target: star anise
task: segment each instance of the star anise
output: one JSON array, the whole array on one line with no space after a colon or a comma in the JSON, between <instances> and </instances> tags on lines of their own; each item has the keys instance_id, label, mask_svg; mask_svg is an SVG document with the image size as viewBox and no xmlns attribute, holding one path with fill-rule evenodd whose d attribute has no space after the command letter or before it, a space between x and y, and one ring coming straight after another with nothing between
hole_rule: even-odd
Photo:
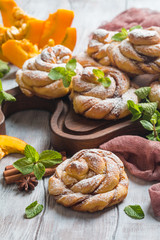
<instances>
[{"instance_id":1,"label":"star anise","mask_svg":"<svg viewBox=\"0 0 160 240\"><path fill-rule=\"evenodd\" d=\"M20 191L24 191L23 190L27 192L30 190L34 190L34 188L38 185L38 181L37 181L36 177L27 176L25 177L24 177L16 182L17 186L18 184L18 188Z\"/></svg>"}]
</instances>

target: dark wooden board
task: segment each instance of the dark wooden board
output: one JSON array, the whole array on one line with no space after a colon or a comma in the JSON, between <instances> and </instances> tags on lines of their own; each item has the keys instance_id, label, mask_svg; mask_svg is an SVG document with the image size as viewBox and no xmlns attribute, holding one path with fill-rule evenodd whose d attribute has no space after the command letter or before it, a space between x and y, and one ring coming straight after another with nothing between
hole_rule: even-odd
<instances>
[{"instance_id":1,"label":"dark wooden board","mask_svg":"<svg viewBox=\"0 0 160 240\"><path fill-rule=\"evenodd\" d=\"M100 120L96 120L88 119L82 116L75 113L73 109L72 105L70 101L67 97L61 99L49 100L41 98L35 96L30 98L27 97L22 93L18 87L10 90L8 92L17 98L16 102L5 102L2 106L0 113L0 134L5 134L5 118L14 113L25 110L33 109L37 109L46 110L52 113L50 122L51 134L51 142L54 148L59 151L66 150L67 154L71 155L80 150L86 148L96 148L101 144L117 136L129 134L140 135L144 135L144 130L138 123L129 121L130 117L123 119L114 121Z\"/></svg>"}]
</instances>

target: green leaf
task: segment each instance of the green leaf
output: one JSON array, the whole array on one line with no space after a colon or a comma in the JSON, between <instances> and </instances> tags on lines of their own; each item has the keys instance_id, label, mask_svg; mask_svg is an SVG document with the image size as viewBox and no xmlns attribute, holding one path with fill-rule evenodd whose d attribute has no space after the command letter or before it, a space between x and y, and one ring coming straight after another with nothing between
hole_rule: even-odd
<instances>
[{"instance_id":1,"label":"green leaf","mask_svg":"<svg viewBox=\"0 0 160 240\"><path fill-rule=\"evenodd\" d=\"M0 91L3 90L2 83L1 79L0 82Z\"/></svg>"},{"instance_id":2,"label":"green leaf","mask_svg":"<svg viewBox=\"0 0 160 240\"><path fill-rule=\"evenodd\" d=\"M148 103L141 103L137 105L141 107L142 107L144 114L149 115L151 117L155 112L157 108L157 103L155 102L152 102Z\"/></svg>"},{"instance_id":3,"label":"green leaf","mask_svg":"<svg viewBox=\"0 0 160 240\"><path fill-rule=\"evenodd\" d=\"M143 27L139 25L135 26L134 26L129 29L129 32L133 31L135 29L143 29Z\"/></svg>"},{"instance_id":4,"label":"green leaf","mask_svg":"<svg viewBox=\"0 0 160 240\"><path fill-rule=\"evenodd\" d=\"M127 36L128 35L128 31L124 28L122 28L121 31L123 34Z\"/></svg>"},{"instance_id":5,"label":"green leaf","mask_svg":"<svg viewBox=\"0 0 160 240\"><path fill-rule=\"evenodd\" d=\"M132 116L132 121L134 121L138 119L142 116L142 112L143 110L141 106L138 106L138 104L135 104L132 100L128 100L127 103L128 108L131 113L132 113L133 117Z\"/></svg>"},{"instance_id":6,"label":"green leaf","mask_svg":"<svg viewBox=\"0 0 160 240\"><path fill-rule=\"evenodd\" d=\"M132 218L137 219L143 219L145 215L144 214L144 213L140 205L129 205L125 207L124 210L125 213Z\"/></svg>"},{"instance_id":7,"label":"green leaf","mask_svg":"<svg viewBox=\"0 0 160 240\"><path fill-rule=\"evenodd\" d=\"M77 63L76 59L72 59L68 61L66 65L66 69L70 71L74 71L76 68L76 61Z\"/></svg>"},{"instance_id":8,"label":"green leaf","mask_svg":"<svg viewBox=\"0 0 160 240\"><path fill-rule=\"evenodd\" d=\"M145 137L148 139L154 141L156 141L156 137L154 136L154 132L153 132Z\"/></svg>"},{"instance_id":9,"label":"green leaf","mask_svg":"<svg viewBox=\"0 0 160 240\"><path fill-rule=\"evenodd\" d=\"M156 127L155 126L155 130L159 133L160 133L160 125Z\"/></svg>"},{"instance_id":10,"label":"green leaf","mask_svg":"<svg viewBox=\"0 0 160 240\"><path fill-rule=\"evenodd\" d=\"M151 90L151 87L143 87L138 89L135 91L135 94L141 99L145 99L149 94Z\"/></svg>"},{"instance_id":11,"label":"green leaf","mask_svg":"<svg viewBox=\"0 0 160 240\"><path fill-rule=\"evenodd\" d=\"M37 203L39 202L36 201L32 203L27 207L25 209L25 213L27 218L29 219L34 217L40 213L43 209L43 205Z\"/></svg>"},{"instance_id":12,"label":"green leaf","mask_svg":"<svg viewBox=\"0 0 160 240\"><path fill-rule=\"evenodd\" d=\"M98 69L93 69L92 71L95 76L99 78L104 78L104 72L102 70Z\"/></svg>"},{"instance_id":13,"label":"green leaf","mask_svg":"<svg viewBox=\"0 0 160 240\"><path fill-rule=\"evenodd\" d=\"M132 116L131 121L135 121L141 118L142 114L140 113L136 113Z\"/></svg>"},{"instance_id":14,"label":"green leaf","mask_svg":"<svg viewBox=\"0 0 160 240\"><path fill-rule=\"evenodd\" d=\"M28 145L25 146L24 153L26 157L26 158L30 158L34 161L32 162L37 162L39 158L39 154L36 150L35 148L30 145L26 144Z\"/></svg>"},{"instance_id":15,"label":"green leaf","mask_svg":"<svg viewBox=\"0 0 160 240\"><path fill-rule=\"evenodd\" d=\"M66 74L66 69L63 67L55 67L57 68L52 68L48 75L48 77L52 80L58 80L63 79L63 78Z\"/></svg>"},{"instance_id":16,"label":"green leaf","mask_svg":"<svg viewBox=\"0 0 160 240\"><path fill-rule=\"evenodd\" d=\"M53 80L57 80L62 79L64 87L68 88L70 85L72 78L72 77L76 75L76 71L75 73L72 69L74 69L76 64L76 60L75 59L71 59L68 63L69 64L67 66L68 70L63 67L58 67L51 69L50 73L48 74L49 78Z\"/></svg>"},{"instance_id":17,"label":"green leaf","mask_svg":"<svg viewBox=\"0 0 160 240\"><path fill-rule=\"evenodd\" d=\"M158 135L157 134L156 140L159 141L160 141L160 136Z\"/></svg>"},{"instance_id":18,"label":"green leaf","mask_svg":"<svg viewBox=\"0 0 160 240\"><path fill-rule=\"evenodd\" d=\"M150 131L153 131L153 126L150 122L145 120L141 120L140 122L144 128Z\"/></svg>"},{"instance_id":19,"label":"green leaf","mask_svg":"<svg viewBox=\"0 0 160 240\"><path fill-rule=\"evenodd\" d=\"M68 71L66 75L65 76L64 78L63 76L63 84L65 88L68 88L69 87L73 76L74 76L77 74L73 71Z\"/></svg>"},{"instance_id":20,"label":"green leaf","mask_svg":"<svg viewBox=\"0 0 160 240\"><path fill-rule=\"evenodd\" d=\"M3 100L8 101L16 101L16 98L12 96L12 95L5 92L6 91L1 90L1 95L3 98Z\"/></svg>"},{"instance_id":21,"label":"green leaf","mask_svg":"<svg viewBox=\"0 0 160 240\"><path fill-rule=\"evenodd\" d=\"M39 162L35 164L33 168L34 173L37 179L40 180L41 180L43 176L45 173L45 166L41 163Z\"/></svg>"},{"instance_id":22,"label":"green leaf","mask_svg":"<svg viewBox=\"0 0 160 240\"><path fill-rule=\"evenodd\" d=\"M33 170L34 164L31 158L28 158L28 160L25 156L24 158L22 158L18 160L13 163L13 166L17 169L24 175L31 173Z\"/></svg>"},{"instance_id":23,"label":"green leaf","mask_svg":"<svg viewBox=\"0 0 160 240\"><path fill-rule=\"evenodd\" d=\"M119 41L121 41L127 38L128 34L128 32L124 27L123 29L122 27L121 32L117 33L113 36L112 35L112 40Z\"/></svg>"},{"instance_id":24,"label":"green leaf","mask_svg":"<svg viewBox=\"0 0 160 240\"><path fill-rule=\"evenodd\" d=\"M10 68L8 65L8 63L1 60L0 61L0 77L3 77L5 74L9 72Z\"/></svg>"},{"instance_id":25,"label":"green leaf","mask_svg":"<svg viewBox=\"0 0 160 240\"><path fill-rule=\"evenodd\" d=\"M43 151L40 155L39 158L39 162L41 163L47 168L51 167L62 162L62 155L58 152L51 150L45 150L47 151Z\"/></svg>"},{"instance_id":26,"label":"green leaf","mask_svg":"<svg viewBox=\"0 0 160 240\"><path fill-rule=\"evenodd\" d=\"M151 123L155 125L157 122L157 115L158 114L154 113L151 118L150 121Z\"/></svg>"},{"instance_id":27,"label":"green leaf","mask_svg":"<svg viewBox=\"0 0 160 240\"><path fill-rule=\"evenodd\" d=\"M98 82L101 82L103 86L107 88L108 87L110 86L111 82L110 78L108 77L104 77L106 78L100 78L99 77Z\"/></svg>"}]
</instances>

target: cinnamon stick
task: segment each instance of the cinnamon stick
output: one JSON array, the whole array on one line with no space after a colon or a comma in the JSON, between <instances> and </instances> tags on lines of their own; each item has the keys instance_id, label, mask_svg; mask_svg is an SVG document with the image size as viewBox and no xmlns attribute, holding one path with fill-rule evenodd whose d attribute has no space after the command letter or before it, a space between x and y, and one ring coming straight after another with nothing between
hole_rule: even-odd
<instances>
[{"instance_id":1,"label":"cinnamon stick","mask_svg":"<svg viewBox=\"0 0 160 240\"><path fill-rule=\"evenodd\" d=\"M16 171L16 173L12 175L4 176L4 177L6 184L10 184L14 183L19 180L25 176L29 176L34 177L32 176L36 177L35 176L33 172L29 174L25 175L24 175L21 173L20 173L17 169L13 169L14 170L16 170L19 172L17 173ZM52 168L46 168L45 172L44 177L53 175L53 174L55 171L56 167ZM11 170L7 170L10 171L11 171ZM5 172L7 172L6 170Z\"/></svg>"},{"instance_id":2,"label":"cinnamon stick","mask_svg":"<svg viewBox=\"0 0 160 240\"><path fill-rule=\"evenodd\" d=\"M19 180L25 176L33 176L31 177L35 176L33 172L29 174L25 175L24 175L17 170L13 165L10 165L5 167L5 172L4 170L3 174L6 184L10 184L14 183ZM58 165L57 165L52 168L46 168L45 171L44 177L53 175L55 171L55 170ZM65 161L67 157L66 158L66 153L64 150L62 153L61 151L62 157L62 161Z\"/></svg>"}]
</instances>

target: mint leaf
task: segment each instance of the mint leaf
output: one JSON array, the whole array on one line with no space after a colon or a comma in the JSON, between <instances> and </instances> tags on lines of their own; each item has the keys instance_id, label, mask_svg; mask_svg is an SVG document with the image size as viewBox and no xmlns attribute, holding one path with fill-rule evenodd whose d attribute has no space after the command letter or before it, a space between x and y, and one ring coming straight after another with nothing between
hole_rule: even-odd
<instances>
[{"instance_id":1,"label":"mint leaf","mask_svg":"<svg viewBox=\"0 0 160 240\"><path fill-rule=\"evenodd\" d=\"M76 59L72 59L68 61L66 65L66 69L72 71L74 71L76 68Z\"/></svg>"},{"instance_id":2,"label":"mint leaf","mask_svg":"<svg viewBox=\"0 0 160 240\"><path fill-rule=\"evenodd\" d=\"M122 28L121 31L124 35L128 35L128 31L124 28Z\"/></svg>"},{"instance_id":3,"label":"mint leaf","mask_svg":"<svg viewBox=\"0 0 160 240\"><path fill-rule=\"evenodd\" d=\"M41 180L43 176L45 173L45 167L41 162L40 164L39 162L35 164L33 168L33 171L35 175L38 180Z\"/></svg>"},{"instance_id":4,"label":"mint leaf","mask_svg":"<svg viewBox=\"0 0 160 240\"><path fill-rule=\"evenodd\" d=\"M150 140L155 141L157 140L155 136L154 137L154 132L152 132L152 133L146 136L146 138Z\"/></svg>"},{"instance_id":5,"label":"mint leaf","mask_svg":"<svg viewBox=\"0 0 160 240\"><path fill-rule=\"evenodd\" d=\"M28 158L28 160L25 156L24 158L22 158L18 160L13 163L13 166L17 169L24 175L31 173L33 170L34 164L31 158Z\"/></svg>"},{"instance_id":6,"label":"mint leaf","mask_svg":"<svg viewBox=\"0 0 160 240\"><path fill-rule=\"evenodd\" d=\"M139 103L138 106L142 107L144 114L149 115L151 117L155 112L157 108L157 103L155 102L151 102L149 103Z\"/></svg>"},{"instance_id":7,"label":"mint leaf","mask_svg":"<svg viewBox=\"0 0 160 240\"><path fill-rule=\"evenodd\" d=\"M141 106L139 106L132 101L133 100L128 100L127 103L128 108L130 112L131 112L133 116L131 120L134 121L135 121L141 117L142 116L142 112L143 110Z\"/></svg>"},{"instance_id":8,"label":"mint leaf","mask_svg":"<svg viewBox=\"0 0 160 240\"><path fill-rule=\"evenodd\" d=\"M128 32L124 27L123 29L122 27L121 32L117 33L113 36L112 37L111 39L115 41L121 41L127 38L128 34Z\"/></svg>"},{"instance_id":9,"label":"mint leaf","mask_svg":"<svg viewBox=\"0 0 160 240\"><path fill-rule=\"evenodd\" d=\"M3 100L8 101L16 101L16 98L12 96L12 95L5 92L6 91L1 90L1 95L3 98Z\"/></svg>"},{"instance_id":10,"label":"mint leaf","mask_svg":"<svg viewBox=\"0 0 160 240\"><path fill-rule=\"evenodd\" d=\"M0 79L0 104L4 101L2 100L9 101L16 101L16 98L12 96L12 95L5 92L2 87L2 83Z\"/></svg>"},{"instance_id":11,"label":"mint leaf","mask_svg":"<svg viewBox=\"0 0 160 240\"><path fill-rule=\"evenodd\" d=\"M100 78L99 77L98 82L101 82L104 87L109 87L111 83L111 81L109 77L104 77L106 78Z\"/></svg>"},{"instance_id":12,"label":"mint leaf","mask_svg":"<svg viewBox=\"0 0 160 240\"><path fill-rule=\"evenodd\" d=\"M65 88L68 88L69 87L73 76L77 75L76 74L74 71L71 71L67 72L65 76L63 78L63 84Z\"/></svg>"},{"instance_id":13,"label":"mint leaf","mask_svg":"<svg viewBox=\"0 0 160 240\"><path fill-rule=\"evenodd\" d=\"M150 131L154 130L153 129L153 126L150 122L145 120L141 120L140 122L144 128Z\"/></svg>"},{"instance_id":14,"label":"mint leaf","mask_svg":"<svg viewBox=\"0 0 160 240\"><path fill-rule=\"evenodd\" d=\"M104 78L104 72L102 70L98 69L93 69L92 71L95 76L99 78Z\"/></svg>"},{"instance_id":15,"label":"mint leaf","mask_svg":"<svg viewBox=\"0 0 160 240\"><path fill-rule=\"evenodd\" d=\"M156 113L154 113L151 118L150 121L151 123L155 125L157 122L158 117Z\"/></svg>"},{"instance_id":16,"label":"mint leaf","mask_svg":"<svg viewBox=\"0 0 160 240\"><path fill-rule=\"evenodd\" d=\"M1 60L0 61L0 77L2 77L9 72L10 68L8 65L8 63Z\"/></svg>"},{"instance_id":17,"label":"mint leaf","mask_svg":"<svg viewBox=\"0 0 160 240\"><path fill-rule=\"evenodd\" d=\"M129 205L125 207L124 210L125 213L132 218L137 219L143 219L145 215L144 214L144 213L140 205Z\"/></svg>"},{"instance_id":18,"label":"mint leaf","mask_svg":"<svg viewBox=\"0 0 160 240\"><path fill-rule=\"evenodd\" d=\"M160 133L160 125L156 127L155 126L155 130L158 132L156 133Z\"/></svg>"},{"instance_id":19,"label":"mint leaf","mask_svg":"<svg viewBox=\"0 0 160 240\"><path fill-rule=\"evenodd\" d=\"M98 69L93 69L92 71L95 76L98 77L97 81L101 83L103 83L101 84L105 87L109 87L111 83L111 81L109 77L104 77L104 72L102 70Z\"/></svg>"},{"instance_id":20,"label":"mint leaf","mask_svg":"<svg viewBox=\"0 0 160 240\"><path fill-rule=\"evenodd\" d=\"M0 91L4 90L3 89L2 85L2 81L0 79Z\"/></svg>"},{"instance_id":21,"label":"mint leaf","mask_svg":"<svg viewBox=\"0 0 160 240\"><path fill-rule=\"evenodd\" d=\"M63 78L66 74L66 69L63 67L55 67L57 68L52 68L48 75L48 77L52 80L58 80L63 79Z\"/></svg>"},{"instance_id":22,"label":"mint leaf","mask_svg":"<svg viewBox=\"0 0 160 240\"><path fill-rule=\"evenodd\" d=\"M47 168L51 167L62 162L62 155L58 152L51 150L45 150L47 151L43 151L40 155L39 158L39 162L41 163Z\"/></svg>"},{"instance_id":23,"label":"mint leaf","mask_svg":"<svg viewBox=\"0 0 160 240\"><path fill-rule=\"evenodd\" d=\"M66 68L62 67L58 67L51 69L51 70L48 75L49 78L53 80L58 80L62 79L64 87L67 88L69 87L72 79L72 77L76 75L76 71L75 73L74 71L76 67L76 59L72 59L66 64Z\"/></svg>"},{"instance_id":24,"label":"mint leaf","mask_svg":"<svg viewBox=\"0 0 160 240\"><path fill-rule=\"evenodd\" d=\"M134 26L129 29L129 32L133 31L135 29L143 29L143 27L139 25L135 26Z\"/></svg>"},{"instance_id":25,"label":"mint leaf","mask_svg":"<svg viewBox=\"0 0 160 240\"><path fill-rule=\"evenodd\" d=\"M25 213L27 218L29 219L34 217L40 213L43 209L43 205L37 203L39 202L36 201L32 203L27 207L25 209Z\"/></svg>"},{"instance_id":26,"label":"mint leaf","mask_svg":"<svg viewBox=\"0 0 160 240\"><path fill-rule=\"evenodd\" d=\"M25 146L24 153L26 157L26 158L30 158L34 161L32 162L37 162L39 158L39 154L36 150L35 148L30 145L26 144L28 145Z\"/></svg>"},{"instance_id":27,"label":"mint leaf","mask_svg":"<svg viewBox=\"0 0 160 240\"><path fill-rule=\"evenodd\" d=\"M135 91L135 94L141 99L145 99L147 97L151 90L151 87L143 87L138 89Z\"/></svg>"}]
</instances>

